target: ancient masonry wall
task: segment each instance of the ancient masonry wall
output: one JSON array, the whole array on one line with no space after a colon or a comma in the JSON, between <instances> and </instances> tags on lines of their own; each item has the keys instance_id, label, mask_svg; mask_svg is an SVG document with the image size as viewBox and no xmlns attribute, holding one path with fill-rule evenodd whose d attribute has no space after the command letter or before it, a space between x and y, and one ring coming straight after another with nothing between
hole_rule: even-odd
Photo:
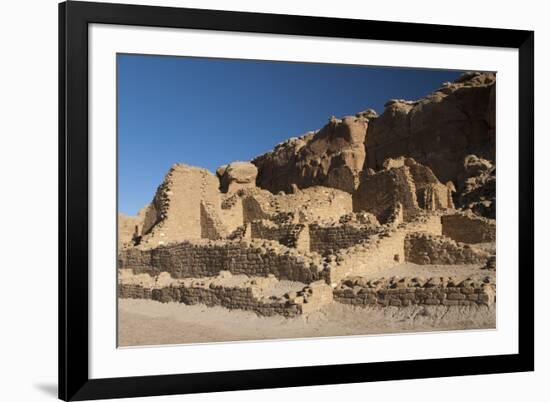
<instances>
[{"instance_id":1,"label":"ancient masonry wall","mask_svg":"<svg viewBox=\"0 0 550 402\"><path fill-rule=\"evenodd\" d=\"M411 262L418 264L484 264L490 256L486 251L474 249L468 244L458 243L444 236L436 236L425 233L410 233L405 238L405 260Z\"/></svg>"},{"instance_id":2,"label":"ancient masonry wall","mask_svg":"<svg viewBox=\"0 0 550 402\"><path fill-rule=\"evenodd\" d=\"M203 238L215 240L221 239L226 237L228 233L227 229L218 215L213 205L203 200L200 204L200 209L201 217L200 221L201 225L201 237Z\"/></svg>"},{"instance_id":3,"label":"ancient masonry wall","mask_svg":"<svg viewBox=\"0 0 550 402\"><path fill-rule=\"evenodd\" d=\"M330 225L314 224L309 224L310 246L310 251L322 254L333 251L334 252L340 249L347 248L360 243L379 231L379 227L373 226L356 225L350 224L334 224Z\"/></svg>"},{"instance_id":4,"label":"ancient masonry wall","mask_svg":"<svg viewBox=\"0 0 550 402\"><path fill-rule=\"evenodd\" d=\"M332 288L323 282L315 282L298 292L290 292L280 296L266 296L264 292L266 285L269 286L269 280L264 282L255 280L240 285L226 286L218 283L214 280L206 280L202 281L190 281L182 283L175 283L156 285L120 281L118 285L118 296L122 298L143 299L150 299L164 303L171 302L182 303L190 305L201 304L209 306L220 306L230 309L236 309L252 311L265 316L280 315L291 317L318 310L324 305L333 302Z\"/></svg>"},{"instance_id":5,"label":"ancient masonry wall","mask_svg":"<svg viewBox=\"0 0 550 402\"><path fill-rule=\"evenodd\" d=\"M390 234L384 233L372 236L363 243L341 250L335 255L328 256L330 264L327 276L328 283L336 283L346 277L366 272L374 272L399 263L404 261L404 241L405 233L399 230L393 229Z\"/></svg>"},{"instance_id":6,"label":"ancient masonry wall","mask_svg":"<svg viewBox=\"0 0 550 402\"><path fill-rule=\"evenodd\" d=\"M280 224L280 225L268 220L260 220L251 222L251 237L261 239L272 240L276 241L285 246L294 248L305 251L309 251L309 235L307 231L307 226L303 224Z\"/></svg>"},{"instance_id":7,"label":"ancient masonry wall","mask_svg":"<svg viewBox=\"0 0 550 402\"><path fill-rule=\"evenodd\" d=\"M254 241L250 242L230 241L216 241L198 240L193 242L185 241L180 243L149 249L141 249L137 248L122 250L119 255L119 269L132 269L135 274L144 273L154 276L166 271L174 278L183 278L209 276L217 275L220 271L225 270L235 274L245 274L251 276L261 276L265 277L272 273L276 278L308 283L324 278L324 266L320 257L314 254L302 253L273 241Z\"/></svg>"},{"instance_id":8,"label":"ancient masonry wall","mask_svg":"<svg viewBox=\"0 0 550 402\"><path fill-rule=\"evenodd\" d=\"M446 280L446 278L431 278L425 282L416 278L403 278L393 282L388 282L384 280L374 280L368 281L363 278L345 280L334 291L334 300L341 303L362 306L397 306L395 307L414 305L443 305L447 306L460 305L493 305L496 301L496 287L494 283L487 283L469 280L459 281Z\"/></svg>"},{"instance_id":9,"label":"ancient masonry wall","mask_svg":"<svg viewBox=\"0 0 550 402\"><path fill-rule=\"evenodd\" d=\"M405 238L409 232L420 232L437 235L441 234L441 225L440 216L436 215L420 216L414 221L407 224L401 224L396 227L387 226L378 234L371 236L362 243L339 251L334 255L328 257L329 261L326 277L329 283L336 283L346 277L359 274L363 272L375 272L380 270L406 261L405 252Z\"/></svg>"},{"instance_id":10,"label":"ancient masonry wall","mask_svg":"<svg viewBox=\"0 0 550 402\"><path fill-rule=\"evenodd\" d=\"M241 197L235 194L228 196L226 194L221 203L220 213L220 217L226 227L228 232L230 233L237 229L239 226L243 225L244 220L244 216L243 205Z\"/></svg>"},{"instance_id":11,"label":"ancient masonry wall","mask_svg":"<svg viewBox=\"0 0 550 402\"><path fill-rule=\"evenodd\" d=\"M396 203L400 203L403 208L403 216L406 221L412 220L420 211L417 200L415 184L407 166L399 167L381 171L369 176L366 176L353 195L353 210L358 211L365 210L374 214L380 222L386 223L389 216L392 212Z\"/></svg>"},{"instance_id":12,"label":"ancient masonry wall","mask_svg":"<svg viewBox=\"0 0 550 402\"><path fill-rule=\"evenodd\" d=\"M466 213L460 213L458 214L446 215L442 216L443 234L457 241L470 244L477 243L492 242L496 241L496 221Z\"/></svg>"},{"instance_id":13,"label":"ancient masonry wall","mask_svg":"<svg viewBox=\"0 0 550 402\"><path fill-rule=\"evenodd\" d=\"M161 245L172 241L188 239L201 239L203 232L203 222L209 209L219 208L221 201L221 196L219 192L219 183L218 178L207 170L180 164L174 164L166 175L164 180L157 190L151 206L147 209L142 236L142 243L151 246ZM207 210L201 207L201 203L209 204ZM153 226L149 226L151 222L155 222Z\"/></svg>"}]
</instances>

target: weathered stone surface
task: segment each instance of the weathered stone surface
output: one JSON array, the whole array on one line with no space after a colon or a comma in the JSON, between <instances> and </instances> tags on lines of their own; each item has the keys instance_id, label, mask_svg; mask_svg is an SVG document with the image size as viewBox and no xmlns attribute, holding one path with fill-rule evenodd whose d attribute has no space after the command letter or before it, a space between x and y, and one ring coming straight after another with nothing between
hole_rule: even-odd
<instances>
[{"instance_id":1,"label":"weathered stone surface","mask_svg":"<svg viewBox=\"0 0 550 402\"><path fill-rule=\"evenodd\" d=\"M464 157L474 152L490 161L495 161L495 119L494 104L495 73L471 73L464 75L452 83L447 83L431 94L417 101L394 100L387 102L383 113L376 119L370 122L366 139L366 167L377 170L381 169L386 158L391 157L408 156L431 168L439 180L444 183L450 180L457 183L459 175L463 168Z\"/></svg>"},{"instance_id":2,"label":"weathered stone surface","mask_svg":"<svg viewBox=\"0 0 550 402\"><path fill-rule=\"evenodd\" d=\"M364 210L372 213L382 222L387 222L389 218L394 212L397 204L402 205L403 219L409 220L416 216L421 209L432 211L450 209L454 208L451 188L439 182L431 169L418 163L414 159L401 157L395 159L389 158L384 161L382 170L373 174L364 175L357 190L353 195L353 207L355 212Z\"/></svg>"},{"instance_id":3,"label":"weathered stone surface","mask_svg":"<svg viewBox=\"0 0 550 402\"><path fill-rule=\"evenodd\" d=\"M252 161L258 168L257 186L275 193L280 191L291 192L291 184L296 184L299 188L303 188L319 185L340 189L352 193L358 185L360 172L363 168L365 157L365 150L364 143L368 125L368 118L361 116L347 116L342 119L331 118L328 124L318 131L298 138L293 138L276 146L274 150L258 157Z\"/></svg>"},{"instance_id":4,"label":"weathered stone surface","mask_svg":"<svg viewBox=\"0 0 550 402\"><path fill-rule=\"evenodd\" d=\"M496 292L491 271L479 271L489 275L483 282L433 276L426 279L415 277L369 280L357 276L401 268L394 265L436 264L469 265L469 269L495 270L495 221L484 217L494 217L496 168L494 160L495 108L495 74L471 73L443 86L430 95L417 101L389 100L381 117L371 109L339 119L333 117L321 130L288 140L250 162L232 162L218 168L215 175L205 169L179 164L172 166L151 202L135 217L119 216L119 240L118 267L129 274L119 281L119 297L147 298L164 302L200 303L255 311L264 315L280 314L289 317L313 311L334 300L347 304L402 308L416 304L440 306L469 306L494 303Z\"/></svg>"},{"instance_id":5,"label":"weathered stone surface","mask_svg":"<svg viewBox=\"0 0 550 402\"><path fill-rule=\"evenodd\" d=\"M458 177L459 192L456 196L458 206L463 209L470 210L478 215L493 219L495 219L496 211L496 168L492 162L474 155L467 155L464 161L464 170Z\"/></svg>"},{"instance_id":6,"label":"weathered stone surface","mask_svg":"<svg viewBox=\"0 0 550 402\"><path fill-rule=\"evenodd\" d=\"M153 277L146 274L135 275L121 270L117 291L120 298L150 299L165 303L172 302L188 304L203 304L209 306L221 306L231 309L239 309L253 311L263 316L281 315L287 317L310 313L333 301L332 288L323 282L314 282L307 286L300 286L301 290L280 294L280 284L274 277L260 278L249 278L245 276L235 276L222 272L217 276L197 280L191 279L174 279L164 273ZM296 286L294 283L286 286Z\"/></svg>"},{"instance_id":7,"label":"weathered stone surface","mask_svg":"<svg viewBox=\"0 0 550 402\"><path fill-rule=\"evenodd\" d=\"M124 244L133 242L136 236L140 236L139 235L143 221L142 217L136 216L129 216L120 212L118 215L118 244L119 248Z\"/></svg>"},{"instance_id":8,"label":"weathered stone surface","mask_svg":"<svg viewBox=\"0 0 550 402\"><path fill-rule=\"evenodd\" d=\"M341 216L352 212L352 198L349 193L332 188L316 186L294 192L290 194L280 193L275 195L265 190L258 189L241 193L244 211L244 221L249 222L261 219L266 219L278 222L306 223L324 220L338 220Z\"/></svg>"},{"instance_id":9,"label":"weathered stone surface","mask_svg":"<svg viewBox=\"0 0 550 402\"><path fill-rule=\"evenodd\" d=\"M444 236L436 236L425 233L410 233L405 238L405 260L421 265L428 264L485 264L491 255L485 251L476 249L464 244L458 243Z\"/></svg>"},{"instance_id":10,"label":"weathered stone surface","mask_svg":"<svg viewBox=\"0 0 550 402\"><path fill-rule=\"evenodd\" d=\"M442 233L452 239L460 242L472 244L479 243L487 243L496 241L496 221L478 216L471 213L453 213L441 217L442 227Z\"/></svg>"},{"instance_id":11,"label":"weathered stone surface","mask_svg":"<svg viewBox=\"0 0 550 402\"><path fill-rule=\"evenodd\" d=\"M255 165L249 162L242 162L238 161L236 162L232 162L228 165L221 166L216 172L220 180L220 187L222 192L228 193L232 193L244 188L254 188L256 185L256 179L258 171Z\"/></svg>"},{"instance_id":12,"label":"weathered stone surface","mask_svg":"<svg viewBox=\"0 0 550 402\"><path fill-rule=\"evenodd\" d=\"M145 213L145 222L141 235L141 244L148 244L152 247L174 241L193 239L207 238L216 231L220 231L222 237L226 230L222 225L218 214L221 214L221 195L219 191L219 182L215 175L204 169L176 163L168 172L163 182L159 187L151 204Z\"/></svg>"},{"instance_id":13,"label":"weathered stone surface","mask_svg":"<svg viewBox=\"0 0 550 402\"><path fill-rule=\"evenodd\" d=\"M399 167L391 167L369 176L363 177L358 189L353 195L353 207L354 211L360 211L364 210L373 214L377 217L379 221L385 223L398 202L403 206L403 214L405 219L409 219L416 215L419 210L416 193L416 188L412 176L408 167L403 165Z\"/></svg>"},{"instance_id":14,"label":"weathered stone surface","mask_svg":"<svg viewBox=\"0 0 550 402\"><path fill-rule=\"evenodd\" d=\"M418 282L418 278L381 278L373 280L367 280L361 277L348 277L341 281L334 290L334 300L341 303L362 306L406 306L411 304L420 305L437 305L442 304L447 306L470 305L493 305L496 301L496 285L492 282L485 282L466 280L457 283L453 278L433 277L425 281ZM462 293L463 287L467 285L468 293Z\"/></svg>"}]
</instances>

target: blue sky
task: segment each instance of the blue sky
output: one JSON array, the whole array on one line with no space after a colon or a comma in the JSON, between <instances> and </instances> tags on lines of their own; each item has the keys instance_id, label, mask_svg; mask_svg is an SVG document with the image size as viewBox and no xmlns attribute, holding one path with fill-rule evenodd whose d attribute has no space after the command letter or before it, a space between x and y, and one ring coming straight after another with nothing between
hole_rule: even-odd
<instances>
[{"instance_id":1,"label":"blue sky","mask_svg":"<svg viewBox=\"0 0 550 402\"><path fill-rule=\"evenodd\" d=\"M417 99L436 89L442 82L455 80L462 72L452 71L298 63L133 55L117 55L118 84L119 211L134 216L139 209L152 200L157 187L172 164L179 162L206 168L214 172L218 166L236 160L248 160L269 150L278 143L290 137L321 128L332 115L340 117L371 108L382 114L384 102L392 98Z\"/></svg>"}]
</instances>

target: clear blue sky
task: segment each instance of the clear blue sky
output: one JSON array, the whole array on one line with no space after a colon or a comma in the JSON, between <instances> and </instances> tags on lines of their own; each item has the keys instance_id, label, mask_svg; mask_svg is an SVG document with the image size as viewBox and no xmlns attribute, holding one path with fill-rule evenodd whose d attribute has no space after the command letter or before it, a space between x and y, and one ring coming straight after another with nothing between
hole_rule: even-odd
<instances>
[{"instance_id":1,"label":"clear blue sky","mask_svg":"<svg viewBox=\"0 0 550 402\"><path fill-rule=\"evenodd\" d=\"M429 93L445 81L453 81L461 72L451 71L336 65L157 56L118 55L118 103L119 211L132 215L152 199L157 187L172 164L179 162L206 168L214 172L218 166L236 160L248 160L269 150L278 143L290 137L321 128L332 114L340 118L372 107L381 114L385 102L392 98L416 99Z\"/></svg>"}]
</instances>

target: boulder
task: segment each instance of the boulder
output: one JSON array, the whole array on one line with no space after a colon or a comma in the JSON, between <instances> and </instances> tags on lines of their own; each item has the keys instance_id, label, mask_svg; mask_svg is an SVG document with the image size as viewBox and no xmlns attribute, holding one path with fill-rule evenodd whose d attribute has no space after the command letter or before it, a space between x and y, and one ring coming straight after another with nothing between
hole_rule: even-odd
<instances>
[{"instance_id":1,"label":"boulder","mask_svg":"<svg viewBox=\"0 0 550 402\"><path fill-rule=\"evenodd\" d=\"M256 187L256 178L258 173L258 169L253 163L237 161L217 168L216 173L220 180L220 188L222 192L228 193L232 193L244 188Z\"/></svg>"}]
</instances>

